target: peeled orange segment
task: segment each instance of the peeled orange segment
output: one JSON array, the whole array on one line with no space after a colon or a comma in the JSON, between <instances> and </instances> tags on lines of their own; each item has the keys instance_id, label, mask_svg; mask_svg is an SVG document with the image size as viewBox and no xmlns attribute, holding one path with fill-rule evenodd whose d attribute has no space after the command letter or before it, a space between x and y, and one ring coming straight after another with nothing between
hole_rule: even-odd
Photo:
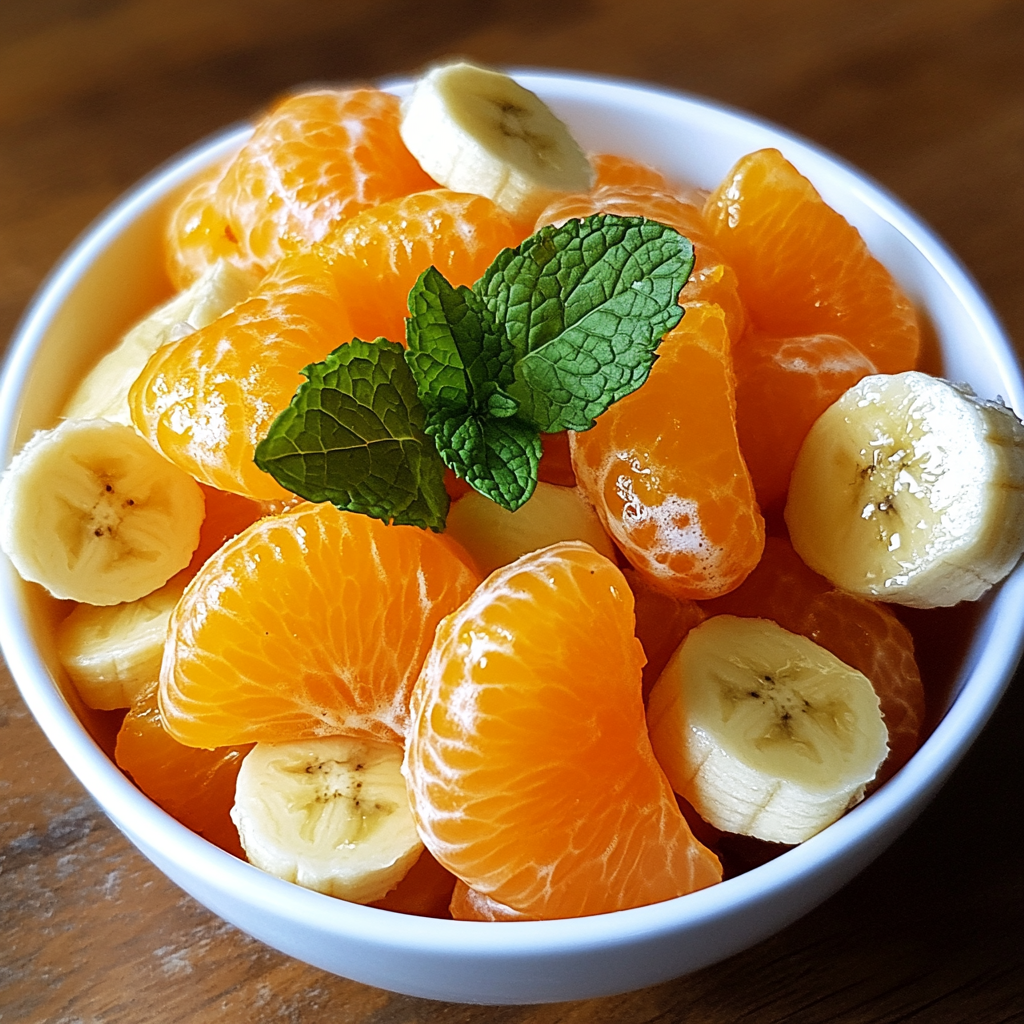
<instances>
[{"instance_id":1,"label":"peeled orange segment","mask_svg":"<svg viewBox=\"0 0 1024 1024\"><path fill-rule=\"evenodd\" d=\"M769 537L761 561L742 586L730 594L701 606L708 615L728 614L771 619L786 630L806 636L867 677L876 691L889 737L890 752L871 788L876 787L901 767L916 750L925 710L924 690L915 657L913 637L887 606L840 591L805 565L786 539Z\"/></svg>"},{"instance_id":2,"label":"peeled orange segment","mask_svg":"<svg viewBox=\"0 0 1024 1024\"><path fill-rule=\"evenodd\" d=\"M240 857L244 856L236 829L229 816L235 795L235 784L242 760L252 745L228 746L210 750L200 750L180 744L164 730L158 704L156 679L139 695L125 717L117 737L115 756L118 766L130 775L138 788L170 815L214 844Z\"/></svg>"},{"instance_id":3,"label":"peeled orange segment","mask_svg":"<svg viewBox=\"0 0 1024 1024\"><path fill-rule=\"evenodd\" d=\"M705 599L721 595L738 586L758 562L764 543L764 528L749 475L741 457L736 433L734 390L729 337L722 309L708 303L690 306L679 325L662 340L652 372L643 387L610 407L590 431L572 436L573 463L578 483L599 513L606 529L630 562L651 585L678 598Z\"/></svg>"},{"instance_id":4,"label":"peeled orange segment","mask_svg":"<svg viewBox=\"0 0 1024 1024\"><path fill-rule=\"evenodd\" d=\"M479 578L461 549L445 537L411 527L392 526L326 505L302 505L287 513L260 520L231 541L203 565L172 615L161 673L160 705L165 727L183 744L207 748L256 741L280 742L337 734L400 741L408 724L408 696L439 621L470 595Z\"/></svg>"},{"instance_id":5,"label":"peeled orange segment","mask_svg":"<svg viewBox=\"0 0 1024 1024\"><path fill-rule=\"evenodd\" d=\"M437 186L407 150L398 133L399 99L373 88L320 90L287 97L262 118L250 139L218 178L200 182L173 217L167 255L172 280L182 288L221 255L242 267L268 269L285 255L319 242L333 226L363 210L401 195Z\"/></svg>"},{"instance_id":6,"label":"peeled orange segment","mask_svg":"<svg viewBox=\"0 0 1024 1024\"><path fill-rule=\"evenodd\" d=\"M596 213L645 218L673 227L693 242L695 262L689 279L680 293L679 303L685 307L695 302L710 302L719 305L725 312L730 337L737 340L745 329L746 317L740 298L736 274L725 262L711 241L710 228L704 221L698 193L687 199L661 189L640 185L612 185L597 188L588 193L574 193L551 201L537 220L537 229L547 224L561 224L570 219L586 217Z\"/></svg>"},{"instance_id":7,"label":"peeled orange segment","mask_svg":"<svg viewBox=\"0 0 1024 1024\"><path fill-rule=\"evenodd\" d=\"M778 335L838 334L850 341L885 374L914 368L921 343L915 309L886 269L870 252L857 230L825 203L813 186L775 149L764 149L741 158L707 200L704 212L711 229L711 241L738 275L741 298L757 328Z\"/></svg>"},{"instance_id":8,"label":"peeled orange segment","mask_svg":"<svg viewBox=\"0 0 1024 1024\"><path fill-rule=\"evenodd\" d=\"M409 292L422 272L433 264L452 285L473 285L502 249L518 246L526 232L490 199L476 195L438 189L397 198L356 215L329 234L323 241L321 251L332 262L339 289L349 313L354 334L368 341L380 336L404 344Z\"/></svg>"},{"instance_id":9,"label":"peeled orange segment","mask_svg":"<svg viewBox=\"0 0 1024 1024\"><path fill-rule=\"evenodd\" d=\"M288 499L289 493L253 463L254 449L304 379L299 371L353 338L348 318L327 265L315 254L288 256L269 273L249 299L207 327L161 348L153 355L130 391L129 400L134 427L170 460L200 481L219 489L262 500Z\"/></svg>"},{"instance_id":10,"label":"peeled orange segment","mask_svg":"<svg viewBox=\"0 0 1024 1024\"><path fill-rule=\"evenodd\" d=\"M595 173L595 189L607 186L646 187L670 193L672 187L667 178L655 168L631 158L610 154L598 154L591 156L590 161Z\"/></svg>"},{"instance_id":11,"label":"peeled orange segment","mask_svg":"<svg viewBox=\"0 0 1024 1024\"><path fill-rule=\"evenodd\" d=\"M783 505L799 447L814 421L847 389L876 370L873 363L853 344L840 336L824 334L784 338L751 331L733 348L733 361L736 378L737 426L741 449L752 478L761 509Z\"/></svg>"},{"instance_id":12,"label":"peeled orange segment","mask_svg":"<svg viewBox=\"0 0 1024 1024\"><path fill-rule=\"evenodd\" d=\"M450 912L453 919L458 920L491 921L512 921L531 920L529 916L509 908L488 896L478 892L460 880L455 883L450 902Z\"/></svg>"},{"instance_id":13,"label":"peeled orange segment","mask_svg":"<svg viewBox=\"0 0 1024 1024\"><path fill-rule=\"evenodd\" d=\"M719 861L694 839L649 746L640 683L643 652L633 634L633 600L619 569L584 543L573 541L546 547L494 572L456 612L442 621L413 692L404 768L421 839L439 861L476 891L534 919L563 918L635 907L678 896L720 880Z\"/></svg>"}]
</instances>

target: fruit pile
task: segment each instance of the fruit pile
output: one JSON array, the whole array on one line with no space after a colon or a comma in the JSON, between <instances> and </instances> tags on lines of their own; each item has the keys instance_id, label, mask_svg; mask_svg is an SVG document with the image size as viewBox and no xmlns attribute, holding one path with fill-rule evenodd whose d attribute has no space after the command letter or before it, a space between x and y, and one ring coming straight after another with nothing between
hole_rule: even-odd
<instances>
[{"instance_id":1,"label":"fruit pile","mask_svg":"<svg viewBox=\"0 0 1024 1024\"><path fill-rule=\"evenodd\" d=\"M59 426L35 435L0 483L0 542L23 577L76 604L57 629L60 661L87 706L122 713L114 758L143 791L192 830L277 876L337 897L399 911L478 920L552 919L631 908L687 894L742 868L737 840L755 862L818 833L902 767L921 741L925 696L910 634L891 604L930 608L975 599L1012 569L1024 549L1024 427L1008 409L915 369L921 345L915 309L855 231L775 149L749 154L706 196L622 155L586 156L545 104L504 75L457 63L425 74L405 103L374 89L323 90L287 98L264 117L242 150L198 180L172 213L166 237L169 274L180 293L132 329L78 387Z\"/></svg>"}]
</instances>

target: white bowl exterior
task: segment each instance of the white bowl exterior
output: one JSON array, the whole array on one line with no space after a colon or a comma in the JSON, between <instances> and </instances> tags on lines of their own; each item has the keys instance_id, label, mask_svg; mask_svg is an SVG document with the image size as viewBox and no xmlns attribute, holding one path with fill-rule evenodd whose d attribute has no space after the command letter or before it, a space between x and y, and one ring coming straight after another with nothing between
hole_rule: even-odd
<instances>
[{"instance_id":1,"label":"white bowl exterior","mask_svg":"<svg viewBox=\"0 0 1024 1024\"><path fill-rule=\"evenodd\" d=\"M900 834L944 782L991 712L1019 660L1024 612L1024 569L1018 568L989 602L959 676L956 698L943 720L907 766L867 801L810 841L761 867L705 891L657 905L587 919L508 924L445 921L399 915L337 901L272 878L203 841L160 810L126 780L80 724L55 682L52 654L36 643L32 596L5 559L1 560L0 643L27 704L70 768L123 832L170 878L217 914L273 947L331 972L402 993L464 1002L523 1003L589 998L649 986L717 961L777 931L835 892ZM985 397L1000 395L1019 412L1024 406L1024 384L1008 341L970 278L927 228L864 176L806 142L769 125L704 101L616 81L517 71L516 78L545 98L588 150L627 153L656 165L678 180L712 188L744 152L776 145L861 232L872 249L934 322L947 375L970 383ZM166 202L196 172L243 142L248 129L235 128L192 150L143 182L92 226L50 276L15 335L0 389L0 456L4 464L35 430L53 423L68 389L126 326L160 297L151 293Z\"/></svg>"}]
</instances>

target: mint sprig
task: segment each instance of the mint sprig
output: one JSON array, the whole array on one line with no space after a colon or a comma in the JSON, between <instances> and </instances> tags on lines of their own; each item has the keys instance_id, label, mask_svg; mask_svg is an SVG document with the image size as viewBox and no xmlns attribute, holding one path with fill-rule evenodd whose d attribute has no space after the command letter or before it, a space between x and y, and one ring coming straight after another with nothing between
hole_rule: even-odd
<instances>
[{"instance_id":1,"label":"mint sprig","mask_svg":"<svg viewBox=\"0 0 1024 1024\"><path fill-rule=\"evenodd\" d=\"M255 463L288 490L312 502L330 501L339 507L394 523L443 530L450 500L443 483L444 468L426 431L424 410L416 395L416 386L401 345L380 338L371 343L355 339L331 352L324 361L303 368L307 381L300 385L290 405L279 415L255 450Z\"/></svg>"},{"instance_id":2,"label":"mint sprig","mask_svg":"<svg viewBox=\"0 0 1024 1024\"><path fill-rule=\"evenodd\" d=\"M482 493L514 512L534 493L541 450L540 432L589 429L604 410L642 385L651 371L661 339L683 316L677 298L693 267L693 245L672 228L640 218L599 215L542 229L517 248L503 251L473 288L453 287L433 266L423 273L409 294L408 349L382 339L345 345L303 371L308 378L257 448L256 463L295 494L397 523L442 529L449 502L442 483L445 465Z\"/></svg>"}]
</instances>

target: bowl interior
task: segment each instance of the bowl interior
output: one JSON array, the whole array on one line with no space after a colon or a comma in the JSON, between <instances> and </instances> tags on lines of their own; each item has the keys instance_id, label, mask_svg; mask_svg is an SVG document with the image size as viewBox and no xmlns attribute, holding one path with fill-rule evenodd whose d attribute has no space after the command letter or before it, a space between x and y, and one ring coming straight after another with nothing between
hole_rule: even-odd
<instances>
[{"instance_id":1,"label":"bowl interior","mask_svg":"<svg viewBox=\"0 0 1024 1024\"><path fill-rule=\"evenodd\" d=\"M343 904L274 880L201 841L143 798L106 758L106 720L83 709L56 662L51 630L65 607L18 580L4 558L5 585L0 596L0 641L25 699L60 753L112 818L164 871L214 910L277 947L320 966L385 987L435 998L511 1002L580 998L640 987L709 963L781 927L836 889L899 833L946 776L983 724L1017 663L1024 606L1024 576L1019 568L992 598L970 611L937 617L935 671L947 675L944 694L931 711L937 729L910 764L866 803L798 849L735 880L667 904L583 920L505 926L429 921ZM933 364L988 397L1001 396L1018 411L1024 408L1024 385L1010 346L979 292L958 263L917 219L861 174L808 143L767 124L701 100L613 81L517 71L523 83L544 97L590 151L625 153L654 164L676 180L712 189L741 155L764 146L777 146L855 226L923 311L934 335ZM167 209L196 172L242 144L249 130L242 125L200 144L141 183L86 232L47 280L13 340L0 392L0 456L5 464L35 430L51 425L78 379L128 326L171 291L162 266L161 237ZM330 949L308 953L311 933L324 937ZM388 84L400 93L408 83Z\"/></svg>"}]
</instances>

